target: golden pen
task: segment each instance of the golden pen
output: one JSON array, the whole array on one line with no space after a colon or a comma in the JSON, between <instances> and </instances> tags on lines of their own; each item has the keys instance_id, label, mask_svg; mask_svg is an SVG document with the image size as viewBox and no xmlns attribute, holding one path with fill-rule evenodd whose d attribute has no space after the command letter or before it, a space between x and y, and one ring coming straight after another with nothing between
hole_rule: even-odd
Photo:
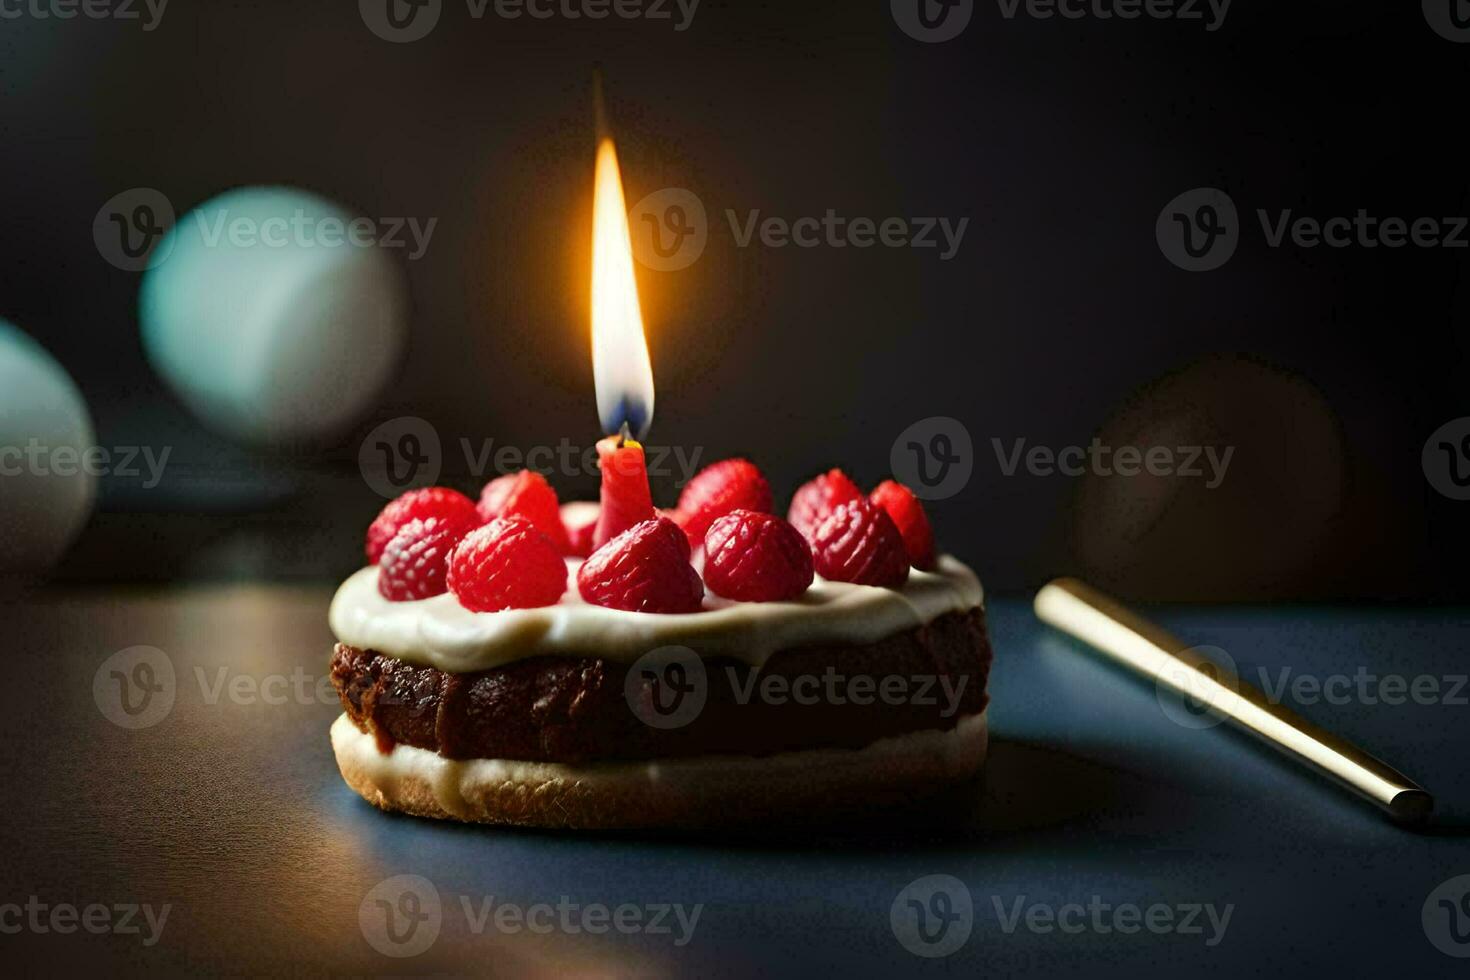
<instances>
[{"instance_id":1,"label":"golden pen","mask_svg":"<svg viewBox=\"0 0 1470 980\"><path fill-rule=\"evenodd\" d=\"M1063 578L1045 585L1036 596L1034 607L1039 619L1077 638L1167 688L1200 701L1219 714L1291 757L1307 763L1386 811L1396 821L1410 823L1424 820L1433 809L1433 797L1404 775L1345 740L1317 726L1266 697L1259 689L1232 677L1229 684L1217 677L1215 663L1192 647L1081 581Z\"/></svg>"}]
</instances>

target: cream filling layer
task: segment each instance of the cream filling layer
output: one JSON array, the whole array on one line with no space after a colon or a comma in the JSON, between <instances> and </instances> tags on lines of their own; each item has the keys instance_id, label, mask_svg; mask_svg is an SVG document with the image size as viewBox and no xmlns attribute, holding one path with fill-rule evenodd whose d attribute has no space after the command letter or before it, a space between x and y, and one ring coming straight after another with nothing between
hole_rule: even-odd
<instances>
[{"instance_id":1,"label":"cream filling layer","mask_svg":"<svg viewBox=\"0 0 1470 980\"><path fill-rule=\"evenodd\" d=\"M923 759L927 768L953 779L972 774L984 760L988 743L987 712L960 717L953 729L920 731L878 739L861 749L817 749L790 751L771 756L714 755L662 760L593 763L581 765L496 759L451 760L432 751L400 744L384 755L372 735L359 730L344 712L333 724L329 735L341 770L363 773L390 802L401 798L403 784L414 780L428 785L440 809L458 819L475 819L475 801L483 798L485 789L511 784L530 790L549 784L568 786L590 793L615 793L678 806L682 801L704 799L732 781L758 779L773 793L810 784L815 772L828 781L841 776L875 778L890 761Z\"/></svg>"},{"instance_id":2,"label":"cream filling layer","mask_svg":"<svg viewBox=\"0 0 1470 980\"><path fill-rule=\"evenodd\" d=\"M702 612L664 615L601 608L583 602L574 587L578 561L569 560L568 591L556 606L485 613L471 612L449 593L422 600L393 603L378 594L376 565L361 569L343 582L332 601L328 623L339 642L451 673L472 673L538 655L592 656L629 663L662 646L686 646L705 656L729 656L759 669L775 651L825 643L868 644L927 623L947 613L967 610L983 604L983 589L973 572L958 560L944 555L931 573L913 569L906 584L897 590L817 579L801 598L789 602L739 603L707 594Z\"/></svg>"}]
</instances>

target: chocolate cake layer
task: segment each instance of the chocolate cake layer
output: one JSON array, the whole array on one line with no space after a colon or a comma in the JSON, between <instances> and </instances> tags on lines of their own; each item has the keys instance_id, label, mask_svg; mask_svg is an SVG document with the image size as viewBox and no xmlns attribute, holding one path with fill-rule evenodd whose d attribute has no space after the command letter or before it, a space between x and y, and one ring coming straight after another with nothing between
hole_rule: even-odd
<instances>
[{"instance_id":1,"label":"chocolate cake layer","mask_svg":"<svg viewBox=\"0 0 1470 980\"><path fill-rule=\"evenodd\" d=\"M726 656L703 660L705 703L695 716L676 727L655 727L641 719L658 717L651 707L656 698L669 703L656 678L641 674L627 689L628 664L591 657L545 656L517 661L497 669L453 675L339 643L330 670L346 712L359 729L373 733L384 753L400 742L456 759L486 758L568 763L649 759L727 753L757 756L802 749L865 746L882 737L929 729L951 729L960 716L978 714L987 704L986 686L992 658L981 608L949 614L872 644L807 647L778 652L758 671Z\"/></svg>"}]
</instances>

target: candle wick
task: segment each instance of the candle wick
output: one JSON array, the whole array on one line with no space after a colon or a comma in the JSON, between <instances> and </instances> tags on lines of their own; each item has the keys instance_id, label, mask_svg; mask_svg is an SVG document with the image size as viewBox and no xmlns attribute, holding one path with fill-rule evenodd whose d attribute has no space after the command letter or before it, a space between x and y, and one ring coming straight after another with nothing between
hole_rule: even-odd
<instances>
[{"instance_id":1,"label":"candle wick","mask_svg":"<svg viewBox=\"0 0 1470 980\"><path fill-rule=\"evenodd\" d=\"M631 433L629 423L624 421L621 427L618 437L617 448L622 449L631 437Z\"/></svg>"}]
</instances>

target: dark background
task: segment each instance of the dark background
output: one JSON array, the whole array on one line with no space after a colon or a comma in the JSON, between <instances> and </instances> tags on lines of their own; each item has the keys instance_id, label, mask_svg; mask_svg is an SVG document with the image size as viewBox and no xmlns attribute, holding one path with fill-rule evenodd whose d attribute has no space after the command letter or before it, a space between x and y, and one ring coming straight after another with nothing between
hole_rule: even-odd
<instances>
[{"instance_id":1,"label":"dark background","mask_svg":"<svg viewBox=\"0 0 1470 980\"><path fill-rule=\"evenodd\" d=\"M1470 49L1435 35L1416 4L1235 3L1219 32L1195 22L1004 19L986 2L958 40L924 45L898 31L885 2L702 2L688 32L666 22L473 19L453 0L428 39L396 46L372 35L351 3L173 3L154 32L112 21L0 20L0 313L36 337L69 369L89 400L99 445L172 445L169 478L155 491L104 479L98 512L56 575L60 580L338 578L358 563L360 534L380 502L357 473L357 446L375 424L408 413L430 420L446 443L444 482L477 489L455 448L461 436L527 446L597 438L586 324L587 234L592 168L591 69L603 66L630 202L666 185L693 189L711 212L710 245L699 263L679 273L639 272L660 401L650 442L704 447L706 460L746 452L767 470L780 498L817 470L840 464L866 485L886 476L890 444L909 423L941 414L962 420L976 443L975 475L962 494L930 506L944 546L974 563L993 590L1028 590L1053 573L1078 572L1132 597L1463 599L1466 511L1427 483L1419 455L1431 431L1465 412L1465 251L1267 248L1254 208L1313 215L1454 216L1468 211L1459 98L1470 78ZM136 323L139 277L106 264L89 233L101 203L131 186L160 188L181 212L232 186L283 182L319 192L365 214L439 218L427 255L406 265L415 309L409 350L396 380L356 428L322 444L239 446L195 422L145 362ZM1153 422L1184 403L1209 437L1238 447L1229 478L1218 491L1168 486L1154 518L1129 524L1131 486L1000 473L990 439L1071 446L1102 432L1148 445ZM940 216L971 219L959 256L945 263L931 250L734 247L723 209L775 215ZM1169 264L1154 241L1154 218L1175 194L1209 184L1229 192L1248 226L1234 258L1217 272L1190 274ZM559 480L564 497L592 495L595 480Z\"/></svg>"},{"instance_id":2,"label":"dark background","mask_svg":"<svg viewBox=\"0 0 1470 980\"><path fill-rule=\"evenodd\" d=\"M1465 614L1466 585L1467 507L1433 490L1420 461L1427 438L1466 409L1466 251L1267 248L1254 212L1444 218L1469 212L1461 104L1470 76L1470 49L1435 35L1417 4L1235 1L1217 33L1196 22L1005 19L986 1L958 40L924 45L896 28L886 0L703 0L688 32L659 21L473 20L452 0L426 40L395 46L370 33L352 2L171 2L157 31L109 20L0 19L0 314L44 342L86 393L99 445L172 449L163 485L104 478L97 512L45 588L7 602L0 783L10 790L0 830L0 901L173 903L163 942L34 932L0 938L0 957L23 972L498 972L513 975L1117 975L1460 974L1422 917L1427 899L1470 869L1464 703L1286 702L1419 780L1439 801L1435 822L1412 833L1237 732L1180 726L1159 706L1158 691L1040 624L1028 593L1052 574L1075 573L1132 599L1207 601L1143 607L1167 629L1234 657L1244 678L1463 677ZM975 566L991 589L993 726L987 777L956 802L788 842L489 831L378 814L341 783L325 734L336 699L208 698L206 679L320 678L332 640L324 610L337 582L360 563L362 532L382 501L359 472L358 449L376 426L407 414L430 420L445 445L445 482L475 492L458 440L530 447L598 437L586 326L594 64L603 66L630 202L665 186L695 190L714 219L708 250L686 271L639 273L659 394L650 442L757 459L782 498L815 471L840 464L866 485L883 478L898 433L933 415L960 419L975 443L974 475L962 493L929 505L943 545ZM157 187L181 213L232 187L279 183L315 191L365 215L439 219L427 255L404 265L414 305L409 349L392 384L352 428L319 443L242 444L199 423L148 364L138 332L139 275L108 265L91 236L98 208L128 188ZM445 896L708 903L696 942L677 950L658 938L472 935L456 920L421 958L390 962L372 950L358 920L364 896L390 874L428 875ZM1127 446L1203 442L1237 449L1226 482L1003 476L990 442L1081 446L1095 436ZM1227 942L1207 949L1193 936L1004 933L989 910L991 898L1057 905L1099 895L1109 902L1238 904ZM923 250L734 247L724 209L783 216L942 216L971 223L953 262ZM1205 185L1228 191L1247 226L1236 255L1216 272L1189 274L1169 263L1155 241L1155 217L1179 193ZM894 941L889 908L908 881L952 874L974 891L976 932L951 959L921 962ZM135 643L156 646L177 671L177 704L155 728L124 730L96 694L110 656ZM592 497L596 478L556 476L563 497ZM228 581L224 589L130 587Z\"/></svg>"}]
</instances>

